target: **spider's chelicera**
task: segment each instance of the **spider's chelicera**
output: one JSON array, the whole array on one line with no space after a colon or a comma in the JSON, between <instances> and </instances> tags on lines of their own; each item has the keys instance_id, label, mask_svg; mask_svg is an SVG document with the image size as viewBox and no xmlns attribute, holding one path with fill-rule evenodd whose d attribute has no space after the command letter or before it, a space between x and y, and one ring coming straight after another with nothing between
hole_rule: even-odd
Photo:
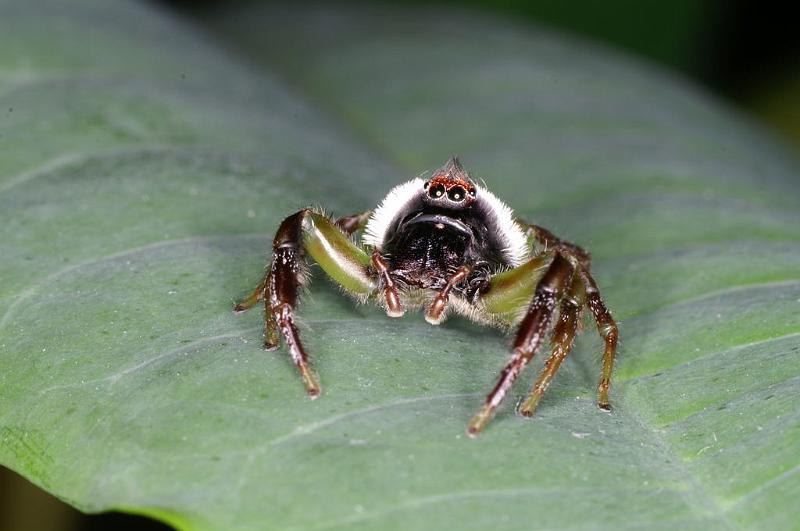
<instances>
[{"instance_id":1,"label":"spider's chelicera","mask_svg":"<svg viewBox=\"0 0 800 531\"><path fill-rule=\"evenodd\" d=\"M300 289L307 279L305 257L310 256L336 282L363 303L374 298L391 317L401 317L408 308L424 308L425 318L431 324L440 324L450 309L482 324L517 329L511 346L512 356L501 372L498 382L468 426L468 434L475 437L488 422L524 367L541 347L552 328L553 351L527 399L519 405L518 413L530 417L571 347L585 308L589 309L605 342L597 406L610 411L609 391L618 331L591 275L589 254L578 246L558 238L545 229L513 217L512 210L490 192L474 182L454 157L427 180L418 178L393 188L375 210L334 220L312 209L304 209L284 219L274 237L272 262L264 278L251 295L237 305L234 311L243 312L262 300L265 304L265 349L276 349L282 334L310 397L315 398L322 392L301 341L294 317ZM351 236L363 229L362 246L355 244Z\"/></svg>"}]
</instances>

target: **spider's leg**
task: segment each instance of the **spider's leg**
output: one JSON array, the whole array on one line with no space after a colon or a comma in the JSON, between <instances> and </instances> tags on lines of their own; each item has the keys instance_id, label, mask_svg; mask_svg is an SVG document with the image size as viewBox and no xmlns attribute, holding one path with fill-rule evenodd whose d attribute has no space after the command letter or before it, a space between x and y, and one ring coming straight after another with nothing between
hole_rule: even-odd
<instances>
[{"instance_id":1,"label":"spider's leg","mask_svg":"<svg viewBox=\"0 0 800 531\"><path fill-rule=\"evenodd\" d=\"M579 273L585 285L587 302L596 322L598 331L603 338L605 345L601 377L598 387L598 407L606 411L610 411L609 393L618 337L618 329L616 324L600 295L599 290L590 272L590 255L579 246L558 238L550 231L542 227L519 220L518 223L525 227L527 236L547 248L552 249L574 258L580 266Z\"/></svg>"},{"instance_id":2,"label":"spider's leg","mask_svg":"<svg viewBox=\"0 0 800 531\"><path fill-rule=\"evenodd\" d=\"M336 219L334 223L340 230L346 234L351 235L356 232L363 229L366 225L372 213L372 210L360 213L342 217Z\"/></svg>"},{"instance_id":3,"label":"spider's leg","mask_svg":"<svg viewBox=\"0 0 800 531\"><path fill-rule=\"evenodd\" d=\"M317 378L310 367L307 354L300 339L299 332L294 321L294 310L297 304L299 293L303 278L302 247L302 223L306 211L300 211L284 220L277 231L273 244L273 256L269 276L269 311L285 339L292 360L298 369L308 394L312 399L318 397L321 391Z\"/></svg>"},{"instance_id":4,"label":"spider's leg","mask_svg":"<svg viewBox=\"0 0 800 531\"><path fill-rule=\"evenodd\" d=\"M449 278L444 288L437 293L430 305L427 309L425 315L426 321L433 325L437 325L441 323L449 299L449 295L453 287L465 279L472 269L466 266L462 266Z\"/></svg>"},{"instance_id":5,"label":"spider's leg","mask_svg":"<svg viewBox=\"0 0 800 531\"><path fill-rule=\"evenodd\" d=\"M516 336L512 344L512 357L500 374L499 380L486 399L484 405L469 423L467 432L470 437L476 437L489 421L518 376L539 349L552 321L555 308L565 289L570 285L575 270L570 262L560 254L556 254L544 275L536 286L533 298L524 317L520 323Z\"/></svg>"},{"instance_id":6,"label":"spider's leg","mask_svg":"<svg viewBox=\"0 0 800 531\"><path fill-rule=\"evenodd\" d=\"M270 283L270 272L268 271L253 292L249 296L237 303L234 309L235 314L242 313L248 310L260 301L264 301L265 311L265 333L264 348L267 350L273 350L279 347L279 338L277 330L277 324L271 310L270 303L270 298L268 294Z\"/></svg>"},{"instance_id":7,"label":"spider's leg","mask_svg":"<svg viewBox=\"0 0 800 531\"><path fill-rule=\"evenodd\" d=\"M554 350L546 362L544 368L534 384L531 392L527 399L519 406L518 413L527 417L532 416L541 398L549 386L561 364L571 351L574 339L585 303L585 289L581 278L574 276L569 292L562 300L559 311L559 317L553 331L552 338L554 345Z\"/></svg>"},{"instance_id":8,"label":"spider's leg","mask_svg":"<svg viewBox=\"0 0 800 531\"><path fill-rule=\"evenodd\" d=\"M383 281L383 290L386 306L386 312L389 317L402 317L405 311L401 303L396 285L391 277L389 273L389 268L388 264L381 254L376 249L371 256L371 262L374 268L380 275Z\"/></svg>"},{"instance_id":9,"label":"spider's leg","mask_svg":"<svg viewBox=\"0 0 800 531\"><path fill-rule=\"evenodd\" d=\"M520 220L516 221L522 225L529 240L538 243L543 246L545 251L553 250L557 250L564 254L572 257L580 263L584 268L588 269L591 259L590 254L581 247L571 242L559 238L550 231L540 226Z\"/></svg>"},{"instance_id":10,"label":"spider's leg","mask_svg":"<svg viewBox=\"0 0 800 531\"><path fill-rule=\"evenodd\" d=\"M310 255L330 277L348 291L365 298L375 290L375 283L368 270L369 256L359 248L328 218L309 209L304 209L288 217L281 223L273 242L273 258L262 289L263 295L256 295L265 298L267 305L265 346L269 348L278 346L278 329L286 340L290 355L300 373L307 391L313 399L320 395L320 386L310 367L307 354L301 341L294 314L301 288L305 280L305 254ZM242 311L250 306L242 305Z\"/></svg>"},{"instance_id":11,"label":"spider's leg","mask_svg":"<svg viewBox=\"0 0 800 531\"><path fill-rule=\"evenodd\" d=\"M269 298L264 300L264 350L277 350L281 345L281 337L278 331L278 321L275 317L275 314L272 310L271 298Z\"/></svg>"},{"instance_id":12,"label":"spider's leg","mask_svg":"<svg viewBox=\"0 0 800 531\"><path fill-rule=\"evenodd\" d=\"M611 385L611 378L616 352L618 337L618 327L602 299L598 288L592 276L587 269L581 268L579 274L585 285L588 305L594 317L598 330L605 343L601 376L598 387L598 407L605 411L611 411L609 396L609 392Z\"/></svg>"},{"instance_id":13,"label":"spider's leg","mask_svg":"<svg viewBox=\"0 0 800 531\"><path fill-rule=\"evenodd\" d=\"M260 301L265 300L269 273L266 273L261 281L251 294L237 303L234 309L234 313L242 313L248 310Z\"/></svg>"}]
</instances>

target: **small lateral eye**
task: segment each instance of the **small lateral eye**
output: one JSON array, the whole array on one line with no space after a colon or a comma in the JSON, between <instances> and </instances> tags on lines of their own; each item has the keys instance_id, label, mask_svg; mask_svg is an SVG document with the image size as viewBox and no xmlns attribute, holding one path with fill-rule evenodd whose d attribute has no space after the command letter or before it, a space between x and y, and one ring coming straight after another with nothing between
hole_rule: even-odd
<instances>
[{"instance_id":1,"label":"small lateral eye","mask_svg":"<svg viewBox=\"0 0 800 531\"><path fill-rule=\"evenodd\" d=\"M426 181L423 186L423 189L426 190L427 190L430 184L430 182L428 181Z\"/></svg>"},{"instance_id":2,"label":"small lateral eye","mask_svg":"<svg viewBox=\"0 0 800 531\"><path fill-rule=\"evenodd\" d=\"M429 188L428 195L433 198L438 198L442 197L445 193L445 189L443 185L439 184Z\"/></svg>"},{"instance_id":3,"label":"small lateral eye","mask_svg":"<svg viewBox=\"0 0 800 531\"><path fill-rule=\"evenodd\" d=\"M448 198L452 201L456 202L460 202L464 200L466 195L466 191L463 187L459 186L453 186L448 192Z\"/></svg>"}]
</instances>

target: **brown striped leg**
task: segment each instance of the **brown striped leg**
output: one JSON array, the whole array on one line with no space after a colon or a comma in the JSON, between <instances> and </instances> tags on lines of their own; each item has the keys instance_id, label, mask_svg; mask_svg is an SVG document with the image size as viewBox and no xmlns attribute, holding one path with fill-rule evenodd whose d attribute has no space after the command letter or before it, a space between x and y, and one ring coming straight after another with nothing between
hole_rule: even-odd
<instances>
[{"instance_id":1,"label":"brown striped leg","mask_svg":"<svg viewBox=\"0 0 800 531\"><path fill-rule=\"evenodd\" d=\"M234 312L238 314L248 310L260 301L264 301L265 311L265 329L264 348L267 350L274 350L278 348L280 344L277 328L277 324L270 306L270 298L268 294L270 283L270 273L268 272L252 293L246 298L236 304Z\"/></svg>"},{"instance_id":2,"label":"brown striped leg","mask_svg":"<svg viewBox=\"0 0 800 531\"><path fill-rule=\"evenodd\" d=\"M388 264L378 251L374 251L371 257L372 264L375 269L380 275L384 284L383 289L386 305L386 312L389 317L402 317L404 314L404 309L401 304L396 286L393 280L389 274Z\"/></svg>"},{"instance_id":3,"label":"brown striped leg","mask_svg":"<svg viewBox=\"0 0 800 531\"><path fill-rule=\"evenodd\" d=\"M441 323L449 299L449 295L453 287L465 279L472 269L466 266L462 266L453 274L442 289L437 294L426 311L425 316L426 321L433 325L437 325Z\"/></svg>"},{"instance_id":4,"label":"brown striped leg","mask_svg":"<svg viewBox=\"0 0 800 531\"><path fill-rule=\"evenodd\" d=\"M309 364L307 354L302 344L294 319L294 310L297 304L302 277L302 252L301 241L303 220L309 211L303 210L285 219L281 224L276 234L273 244L273 258L269 275L269 283L267 291L270 299L269 304L276 328L280 330L285 339L291 357L298 369L309 397L313 399L318 397L321 391L318 381ZM270 336L277 338L277 331L270 332L270 320L267 316L267 343L271 340Z\"/></svg>"},{"instance_id":5,"label":"brown striped leg","mask_svg":"<svg viewBox=\"0 0 800 531\"><path fill-rule=\"evenodd\" d=\"M467 434L471 437L476 437L491 419L499 405L525 366L533 357L539 349L552 321L555 308L566 288L571 282L574 272L574 268L569 261L559 254L555 258L537 286L531 303L520 325L512 347L512 358L502 370L497 384L487 397L483 406L468 424Z\"/></svg>"},{"instance_id":6,"label":"brown striped leg","mask_svg":"<svg viewBox=\"0 0 800 531\"><path fill-rule=\"evenodd\" d=\"M366 211L361 213L342 217L335 220L334 225L348 235L351 235L357 231L363 229L366 225L373 211Z\"/></svg>"},{"instance_id":7,"label":"brown striped leg","mask_svg":"<svg viewBox=\"0 0 800 531\"><path fill-rule=\"evenodd\" d=\"M605 345L601 377L598 387L598 407L606 412L611 410L609 395L611 384L611 379L616 352L618 336L618 328L609 311L602 300L596 283L587 269L581 269L580 275L585 285L588 304L596 322L598 331L603 338Z\"/></svg>"},{"instance_id":8,"label":"brown striped leg","mask_svg":"<svg viewBox=\"0 0 800 531\"><path fill-rule=\"evenodd\" d=\"M248 310L258 302L266 299L266 292L268 284L268 279L269 273L264 275L262 280L251 294L237 303L234 309L234 313L242 313Z\"/></svg>"},{"instance_id":9,"label":"brown striped leg","mask_svg":"<svg viewBox=\"0 0 800 531\"><path fill-rule=\"evenodd\" d=\"M275 314L272 309L271 304L272 297L268 295L269 299L265 300L264 311L265 331L263 348L268 351L273 351L279 348L280 344L280 336L278 324ZM272 283L268 278L268 286Z\"/></svg>"},{"instance_id":10,"label":"brown striped leg","mask_svg":"<svg viewBox=\"0 0 800 531\"><path fill-rule=\"evenodd\" d=\"M523 226L527 237L532 238L541 245L543 246L545 251L554 250L573 257L583 266L588 269L590 261L590 254L581 247L568 241L559 238L546 228L520 220L516 221Z\"/></svg>"},{"instance_id":11,"label":"brown striped leg","mask_svg":"<svg viewBox=\"0 0 800 531\"><path fill-rule=\"evenodd\" d=\"M589 271L590 267L590 255L579 246L558 238L550 231L542 227L518 220L518 224L525 226L527 236L532 237L546 248L554 249L574 257L580 265L580 275L585 285L587 302L596 322L598 331L603 338L605 345L601 377L598 387L598 408L609 412L611 408L609 394L618 338L618 328L602 299L597 285Z\"/></svg>"},{"instance_id":12,"label":"brown striped leg","mask_svg":"<svg viewBox=\"0 0 800 531\"><path fill-rule=\"evenodd\" d=\"M532 416L541 398L549 386L560 366L572 349L574 339L585 302L585 289L581 278L575 275L568 294L561 302L558 321L554 328L553 335L554 350L536 381L529 396L521 405L518 410L519 415L528 417Z\"/></svg>"},{"instance_id":13,"label":"brown striped leg","mask_svg":"<svg viewBox=\"0 0 800 531\"><path fill-rule=\"evenodd\" d=\"M321 214L309 209L304 209L284 219L280 225L273 241L273 257L267 274L253 293L236 306L235 311L240 312L247 310L260 300L265 300L265 348L272 349L279 347L281 335L285 338L290 355L301 375L306 390L312 398L316 398L321 392L317 379L311 368L296 325L294 313L297 306L300 287L305 281L305 257L313 259L328 276L345 290L365 299L372 295L376 288L377 283L369 256L351 240L345 230L358 230L368 217L367 213L347 217L342 223L344 230L333 221Z\"/></svg>"}]
</instances>

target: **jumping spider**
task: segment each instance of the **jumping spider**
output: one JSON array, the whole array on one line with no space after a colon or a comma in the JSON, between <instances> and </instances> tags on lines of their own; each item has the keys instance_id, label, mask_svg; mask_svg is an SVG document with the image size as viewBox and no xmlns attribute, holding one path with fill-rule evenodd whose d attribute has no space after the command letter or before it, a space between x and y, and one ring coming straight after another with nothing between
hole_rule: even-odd
<instances>
[{"instance_id":1,"label":"jumping spider","mask_svg":"<svg viewBox=\"0 0 800 531\"><path fill-rule=\"evenodd\" d=\"M395 187L375 210L333 220L312 209L304 209L284 219L273 240L273 259L265 277L252 294L235 306L236 313L247 310L260 301L265 301L265 349L277 349L283 334L310 398L317 398L322 390L310 367L293 318L299 292L307 277L304 256L309 254L329 276L362 303L374 297L390 317L401 317L407 308L425 307L425 320L434 325L441 323L450 308L479 323L504 328L516 327L511 357L483 405L467 426L468 435L477 436L486 425L520 373L542 345L552 324L553 351L527 399L518 407L519 414L530 417L571 347L585 308L590 309L605 344L599 388L598 407L610 411L609 390L618 334L617 328L590 273L590 255L575 244L559 239L546 229L514 218L512 210L486 189L475 183L454 157L425 181L421 177ZM350 237L363 229L362 246L357 245Z\"/></svg>"}]
</instances>

